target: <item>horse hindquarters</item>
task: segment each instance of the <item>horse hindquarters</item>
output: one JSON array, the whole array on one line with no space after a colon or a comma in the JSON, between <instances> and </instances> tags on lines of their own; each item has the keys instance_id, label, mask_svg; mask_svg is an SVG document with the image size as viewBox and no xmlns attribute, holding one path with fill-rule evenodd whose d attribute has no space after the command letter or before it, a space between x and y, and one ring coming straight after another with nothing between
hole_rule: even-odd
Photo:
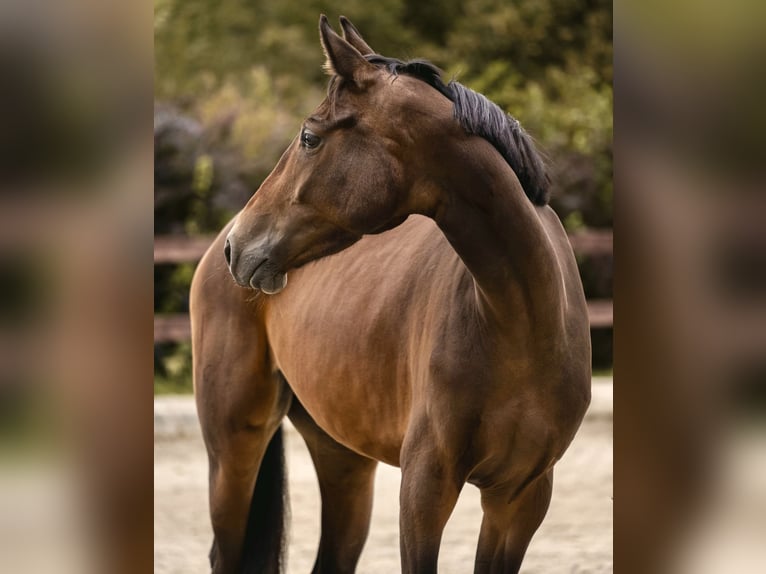
<instances>
[{"instance_id":1,"label":"horse hindquarters","mask_svg":"<svg viewBox=\"0 0 766 574\"><path fill-rule=\"evenodd\" d=\"M215 243L199 266L192 284L191 305L194 385L198 413L209 462L209 500L214 539L210 557L213 574L276 573L280 571L283 551L283 514L284 474L280 424L289 407L291 392L272 370L267 358L265 333L254 308L247 298L253 296L233 284L223 263L222 251Z\"/></svg>"}]
</instances>

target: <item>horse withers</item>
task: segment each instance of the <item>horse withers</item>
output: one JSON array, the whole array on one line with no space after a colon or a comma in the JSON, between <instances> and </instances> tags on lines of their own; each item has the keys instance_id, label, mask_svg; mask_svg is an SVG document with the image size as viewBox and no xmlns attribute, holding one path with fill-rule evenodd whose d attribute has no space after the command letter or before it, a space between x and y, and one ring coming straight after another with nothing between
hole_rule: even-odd
<instances>
[{"instance_id":1,"label":"horse withers","mask_svg":"<svg viewBox=\"0 0 766 574\"><path fill-rule=\"evenodd\" d=\"M270 175L205 255L194 277L191 303L196 404L209 457L210 514L215 538L210 558L214 574L279 572L284 562L284 470L281 423L287 415L304 438L317 471L322 501L321 535L314 573L353 573L368 533L377 461L401 467L400 542L402 573L435 573L442 532L465 482L480 488L483 514L474 572L517 573L528 544L549 508L554 464L565 452L581 422L590 399L590 341L586 305L572 250L558 218L547 205L549 179L531 140L517 121L483 96L456 82L444 83L435 67L424 61L403 62L374 53L347 19L341 18L343 37L336 34L322 15L319 28L330 79L327 98L310 115Z\"/></svg>"}]
</instances>

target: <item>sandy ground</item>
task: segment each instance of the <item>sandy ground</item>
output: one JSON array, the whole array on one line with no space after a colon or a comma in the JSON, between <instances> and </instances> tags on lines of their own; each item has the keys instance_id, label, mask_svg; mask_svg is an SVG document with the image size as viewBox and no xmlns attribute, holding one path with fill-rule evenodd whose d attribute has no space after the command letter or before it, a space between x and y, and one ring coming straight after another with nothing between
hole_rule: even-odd
<instances>
[{"instance_id":1,"label":"sandy ground","mask_svg":"<svg viewBox=\"0 0 766 574\"><path fill-rule=\"evenodd\" d=\"M588 417L569 450L556 467L553 498L547 517L530 545L522 570L526 573L571 574L612 572L612 423L610 415ZM156 436L155 444L155 574L208 574L207 554L212 538L207 511L207 466L205 450L198 432L192 432L182 436ZM319 494L313 467L300 435L290 427L287 434L287 456L292 514L292 520L287 571L294 574L311 572L319 536ZM390 574L400 571L398 532L398 493L400 474L398 469L380 464L377 472L375 502L371 530L358 569L359 574ZM481 518L478 490L470 485L466 485L445 531L440 554L440 572L446 574L471 573Z\"/></svg>"}]
</instances>

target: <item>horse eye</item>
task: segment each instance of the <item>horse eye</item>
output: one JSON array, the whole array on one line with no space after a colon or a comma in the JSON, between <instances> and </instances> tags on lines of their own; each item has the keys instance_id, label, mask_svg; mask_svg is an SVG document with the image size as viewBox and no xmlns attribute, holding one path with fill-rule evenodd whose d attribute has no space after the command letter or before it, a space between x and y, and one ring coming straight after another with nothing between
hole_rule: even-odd
<instances>
[{"instance_id":1,"label":"horse eye","mask_svg":"<svg viewBox=\"0 0 766 574\"><path fill-rule=\"evenodd\" d=\"M301 143L308 149L313 149L317 148L322 141L320 137L315 134L304 128L301 134Z\"/></svg>"}]
</instances>

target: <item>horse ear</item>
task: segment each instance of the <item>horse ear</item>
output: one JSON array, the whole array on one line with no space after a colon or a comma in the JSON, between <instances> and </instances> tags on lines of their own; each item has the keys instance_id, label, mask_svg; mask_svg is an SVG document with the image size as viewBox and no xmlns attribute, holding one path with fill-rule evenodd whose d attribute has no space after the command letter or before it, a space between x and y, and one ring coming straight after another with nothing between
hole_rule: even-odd
<instances>
[{"instance_id":1,"label":"horse ear","mask_svg":"<svg viewBox=\"0 0 766 574\"><path fill-rule=\"evenodd\" d=\"M358 30L346 17L341 15L340 18L340 22L343 33L343 38L359 51L364 56L376 53L364 40Z\"/></svg>"},{"instance_id":2,"label":"horse ear","mask_svg":"<svg viewBox=\"0 0 766 574\"><path fill-rule=\"evenodd\" d=\"M319 25L321 42L326 56L325 69L329 74L335 74L355 83L358 87L363 87L376 68L367 61L357 49L333 31L325 15L321 15Z\"/></svg>"}]
</instances>

